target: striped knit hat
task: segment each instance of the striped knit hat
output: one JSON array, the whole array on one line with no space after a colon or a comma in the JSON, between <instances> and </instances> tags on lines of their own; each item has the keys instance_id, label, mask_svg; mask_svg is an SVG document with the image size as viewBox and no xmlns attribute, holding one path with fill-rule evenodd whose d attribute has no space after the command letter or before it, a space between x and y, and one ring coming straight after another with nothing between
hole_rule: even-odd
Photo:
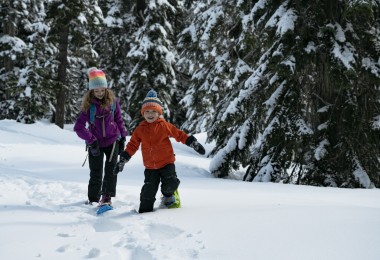
<instances>
[{"instance_id":1,"label":"striped knit hat","mask_svg":"<svg viewBox=\"0 0 380 260\"><path fill-rule=\"evenodd\" d=\"M151 89L147 94L145 98L142 103L142 105L141 114L143 115L146 110L154 110L158 112L161 114L163 113L162 108L162 102L158 99L157 94L157 92L152 89Z\"/></svg>"},{"instance_id":2,"label":"striped knit hat","mask_svg":"<svg viewBox=\"0 0 380 260\"><path fill-rule=\"evenodd\" d=\"M89 81L89 90L92 90L98 88L107 88L107 82L105 74L102 70L95 68L97 67L91 67L93 68L89 68L87 72L88 73Z\"/></svg>"}]
</instances>

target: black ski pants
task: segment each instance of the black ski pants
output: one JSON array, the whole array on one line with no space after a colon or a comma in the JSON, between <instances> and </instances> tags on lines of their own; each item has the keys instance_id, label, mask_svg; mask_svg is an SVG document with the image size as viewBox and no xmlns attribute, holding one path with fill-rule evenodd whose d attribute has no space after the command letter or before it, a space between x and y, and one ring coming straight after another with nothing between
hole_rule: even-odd
<instances>
[{"instance_id":1,"label":"black ski pants","mask_svg":"<svg viewBox=\"0 0 380 260\"><path fill-rule=\"evenodd\" d=\"M100 148L100 155L95 157L89 151L89 159L90 177L88 187L88 198L90 202L99 202L100 196L106 194L115 197L116 193L117 175L113 175L113 171L115 166L117 162L118 152L118 141L114 142L116 143L104 148ZM104 166L104 178L103 175L103 164ZM112 152L112 158L110 157ZM105 157L105 163L104 160L104 155ZM113 151L114 144L115 146Z\"/></svg>"},{"instance_id":2,"label":"black ski pants","mask_svg":"<svg viewBox=\"0 0 380 260\"><path fill-rule=\"evenodd\" d=\"M144 184L141 190L140 197L140 202L139 213L148 212L154 211L153 210L154 203L156 199L155 197L159 187L161 181L161 193L165 196L171 196L175 191L178 187L181 181L177 177L174 164L168 164L162 168L154 170L150 169L145 169L144 174L145 178L144 180Z\"/></svg>"}]
</instances>

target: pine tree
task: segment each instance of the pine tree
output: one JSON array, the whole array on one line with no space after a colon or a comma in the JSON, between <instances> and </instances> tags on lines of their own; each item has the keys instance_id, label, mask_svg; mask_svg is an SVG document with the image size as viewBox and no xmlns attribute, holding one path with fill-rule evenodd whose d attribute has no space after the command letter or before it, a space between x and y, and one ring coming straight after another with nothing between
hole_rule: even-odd
<instances>
[{"instance_id":1,"label":"pine tree","mask_svg":"<svg viewBox=\"0 0 380 260\"><path fill-rule=\"evenodd\" d=\"M0 3L0 12L2 18L0 36L0 62L5 66L0 66L0 119L16 119L23 114L22 106L19 105L19 101L23 95L28 94L24 86L19 86L20 80L21 70L25 65L25 61L28 51L26 40L26 35L23 34L23 23L27 18L26 14L28 13L27 6L24 1L18 1L16 2L7 0Z\"/></svg>"},{"instance_id":2,"label":"pine tree","mask_svg":"<svg viewBox=\"0 0 380 260\"><path fill-rule=\"evenodd\" d=\"M375 123L379 113L379 101L380 65L377 61L380 53L379 43L380 27L380 1L349 1L345 2L335 1L330 2L326 1L315 8L321 8L324 12L319 21L320 29L316 49L317 57L312 62L323 65L323 69L317 70L324 78L319 84L320 89L316 88L316 92L319 97L312 101L318 109L317 118L318 125L315 130L315 141L312 164L313 167L300 176L300 182L305 184L334 186L341 187L363 187L367 188L380 185L379 142L379 130ZM322 60L326 57L330 59Z\"/></svg>"},{"instance_id":3,"label":"pine tree","mask_svg":"<svg viewBox=\"0 0 380 260\"><path fill-rule=\"evenodd\" d=\"M226 91L231 85L231 81L229 77L230 59L229 40L226 27L232 27L231 23L235 23L229 18L236 12L235 3L230 1L197 1L190 10L189 21L187 26L180 35L178 47L181 55L178 66L183 74L188 74L191 79L185 95L182 101L186 110L186 121L183 126L186 130L194 132L202 132L209 128L215 112L214 104L228 93Z\"/></svg>"},{"instance_id":4,"label":"pine tree","mask_svg":"<svg viewBox=\"0 0 380 260\"><path fill-rule=\"evenodd\" d=\"M49 52L49 46L46 41L46 37L50 27L45 22L46 13L45 12L45 1L41 0L29 2L28 9L28 17L24 19L22 23L23 33L27 46L27 54L23 60L24 66L20 71L18 87L21 87L25 89L18 100L17 105L20 109L17 119L18 122L34 123L35 121L45 117L51 109L53 99L51 85L48 79L48 73L46 73L46 58L52 52Z\"/></svg>"},{"instance_id":5,"label":"pine tree","mask_svg":"<svg viewBox=\"0 0 380 260\"><path fill-rule=\"evenodd\" d=\"M183 101L187 110L187 120L183 126L188 130L198 132L208 131L208 140L217 140L215 149L210 152L212 156L225 147L231 147L230 138L241 126L235 122L244 122L246 114L237 113L232 117L228 116L230 104L235 104L235 100L243 86L244 82L254 70L247 62L252 60L252 56L249 38L245 41L240 40L240 35L242 28L241 14L247 9L246 4L241 1L233 1L217 0L215 1L199 1L194 6L194 13L192 21L188 27L183 31L180 42L183 49L182 61L183 67L194 68L191 72L192 76L191 85ZM230 167L238 167L242 160L248 156L247 151L230 156L225 153L225 159L228 163L227 170L223 170L221 174L214 174L220 177L226 176ZM249 120L245 123L246 127L251 124ZM244 138L248 138L253 139L249 136Z\"/></svg>"},{"instance_id":6,"label":"pine tree","mask_svg":"<svg viewBox=\"0 0 380 260\"><path fill-rule=\"evenodd\" d=\"M210 133L216 143L215 155L209 169L219 178L232 174L231 170L248 167L244 179L248 181L279 181L306 184L343 187L370 187L374 184L379 186L379 147L378 132L379 66L376 62L379 52L378 46L379 36L379 3L375 1L321 1L310 3L289 0L279 3L275 1L257 1L253 6L241 5L249 8L242 17L239 40L235 47L238 52L248 53L241 59L252 67L252 73L245 81L241 82L239 91L234 93L235 99L229 98L219 100L216 118Z\"/></svg>"},{"instance_id":7,"label":"pine tree","mask_svg":"<svg viewBox=\"0 0 380 260\"><path fill-rule=\"evenodd\" d=\"M22 1L7 1L2 4L1 9L4 13L4 17L8 17L2 24L7 32L2 37L10 39L6 45L2 45L2 56L8 65L0 73L2 82L4 82L3 95L4 100L0 100L2 109L2 117L16 119L21 122L30 123L45 117L52 111L60 115L56 123L62 127L64 123L71 123L77 114L81 96L87 90L85 73L87 64L96 58L93 51L89 31L101 21L102 15L94 1L50 1L42 0L32 1L26 0ZM83 86L82 91L79 86Z\"/></svg>"},{"instance_id":8,"label":"pine tree","mask_svg":"<svg viewBox=\"0 0 380 260\"><path fill-rule=\"evenodd\" d=\"M78 94L88 89L84 81L86 70L89 64L96 62L97 55L93 48L89 30L95 30L99 26L103 19L103 15L97 4L97 1L90 1L74 0L70 1L62 0L60 1L53 1L49 6L49 10L47 19L51 25L51 30L49 34L49 42L59 51L52 58L51 63L54 93L55 93L55 116L54 118L55 124L63 128L64 123L71 122L77 113L79 99Z\"/></svg>"},{"instance_id":9,"label":"pine tree","mask_svg":"<svg viewBox=\"0 0 380 260\"><path fill-rule=\"evenodd\" d=\"M132 41L131 35L138 30L138 18L133 13L133 9L135 5L132 1L113 0L111 1L100 1L99 4L103 11L104 15L104 25L100 33L101 36L94 37L94 46L99 55L100 67L106 71L109 85L115 93L119 99L122 113L126 123L130 121L130 117L128 113L128 104L127 99L129 95L127 88L129 81L129 76L133 68L130 60L127 56L130 50Z\"/></svg>"},{"instance_id":10,"label":"pine tree","mask_svg":"<svg viewBox=\"0 0 380 260\"><path fill-rule=\"evenodd\" d=\"M306 184L345 187L370 187L374 184L379 186L378 139L378 89L379 77L377 64L379 31L379 3L375 1L321 1L310 3L289 0L280 3L276 1L257 1L252 4L247 1L238 1L234 4L239 12L228 11L229 1L208 1L212 6L200 4L193 22L183 34L181 43L192 46L190 53L194 55L183 67L196 68L192 73L193 88L188 91L186 99L189 119L185 125L192 129L208 131L209 141L215 141L216 145L212 152L213 158L210 169L215 176L222 177L232 174L232 170L248 166L244 179L248 181L279 181ZM229 34L230 46L219 44L222 40L209 41L209 39L222 39ZM218 61L223 57L229 71L223 72ZM224 77L224 82L230 89L221 87L213 82ZM209 102L215 104L215 115ZM198 102L204 109L197 107ZM230 21L236 21L232 27ZM210 95L213 90L217 95Z\"/></svg>"},{"instance_id":11,"label":"pine tree","mask_svg":"<svg viewBox=\"0 0 380 260\"><path fill-rule=\"evenodd\" d=\"M137 20L139 27L130 37L132 38L131 48L126 58L131 62L133 68L129 76L129 83L126 89L128 99L127 104L129 113L132 119L129 125L129 129L134 129L141 119L141 103L150 89L155 89L164 105L164 115L167 120L173 122L177 116L180 109L174 100L178 100L176 71L175 66L177 58L175 36L176 31L175 26L177 20L181 13L181 1L163 1L151 0L147 1L139 0L133 9L133 13Z\"/></svg>"}]
</instances>

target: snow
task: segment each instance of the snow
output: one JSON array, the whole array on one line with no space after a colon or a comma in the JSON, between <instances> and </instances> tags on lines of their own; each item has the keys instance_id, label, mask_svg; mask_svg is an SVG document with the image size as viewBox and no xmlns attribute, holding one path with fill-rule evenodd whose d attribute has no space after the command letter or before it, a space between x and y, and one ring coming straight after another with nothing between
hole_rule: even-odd
<instances>
[{"instance_id":1,"label":"snow","mask_svg":"<svg viewBox=\"0 0 380 260\"><path fill-rule=\"evenodd\" d=\"M318 161L324 158L327 153L327 151L326 147L330 145L329 141L327 139L323 139L318 145L315 150L314 158Z\"/></svg>"},{"instance_id":2,"label":"snow","mask_svg":"<svg viewBox=\"0 0 380 260\"><path fill-rule=\"evenodd\" d=\"M296 58L292 55L285 60L281 62L281 64L285 64L284 65L289 67L293 74L294 74L296 66Z\"/></svg>"},{"instance_id":3,"label":"snow","mask_svg":"<svg viewBox=\"0 0 380 260\"><path fill-rule=\"evenodd\" d=\"M289 3L289 1L285 1L276 11L268 21L265 26L266 27L277 27L276 34L276 35L283 36L286 32L290 30L293 31L295 26L295 23L297 19L298 18L295 10L291 8L287 9L286 7Z\"/></svg>"},{"instance_id":4,"label":"snow","mask_svg":"<svg viewBox=\"0 0 380 260\"><path fill-rule=\"evenodd\" d=\"M260 165L262 166L261 168L255 177L254 180L260 182L269 182L271 179L271 172L272 174L274 172L274 168L271 166L273 165L271 162L270 157L271 156L267 155L261 160Z\"/></svg>"},{"instance_id":5,"label":"snow","mask_svg":"<svg viewBox=\"0 0 380 260\"><path fill-rule=\"evenodd\" d=\"M174 141L177 173L181 181L180 189L182 209L157 209L151 213L140 214L134 213L139 205L139 195L143 180L143 170L141 154L137 153L126 166L118 178L117 196L113 201L115 209L100 216L95 215L96 207L85 205L88 177L88 164L81 166L85 158L84 144L72 130L72 125L67 125L64 130L42 121L32 125L19 124L11 120L0 120L0 258L16 260L33 259L110 259L117 260L134 259L228 259L335 260L380 260L380 193L378 189L344 189L289 185L271 183L245 182L234 180L213 178L209 172L210 159L197 154L190 148ZM195 135L203 145L207 135L203 133ZM212 144L206 144L206 150L211 152Z\"/></svg>"},{"instance_id":6,"label":"snow","mask_svg":"<svg viewBox=\"0 0 380 260\"><path fill-rule=\"evenodd\" d=\"M372 60L374 59L367 57L369 58L363 58L362 61L362 67L363 67L367 70L368 70L377 77L380 77L380 64Z\"/></svg>"},{"instance_id":7,"label":"snow","mask_svg":"<svg viewBox=\"0 0 380 260\"><path fill-rule=\"evenodd\" d=\"M316 50L315 43L311 41L311 43L310 41L305 49L305 51L309 54L313 51L315 52Z\"/></svg>"},{"instance_id":8,"label":"snow","mask_svg":"<svg viewBox=\"0 0 380 260\"><path fill-rule=\"evenodd\" d=\"M343 30L343 29L340 24L336 23L335 24L334 28L336 29L335 35L335 39L339 42L343 43L347 41L346 40L345 34Z\"/></svg>"},{"instance_id":9,"label":"snow","mask_svg":"<svg viewBox=\"0 0 380 260\"><path fill-rule=\"evenodd\" d=\"M267 107L267 116L266 120L268 120L272 113L277 103L278 98L279 98L283 91L284 87L286 83L286 80L284 80L276 89L269 98L270 99L266 100L263 104Z\"/></svg>"},{"instance_id":10,"label":"snow","mask_svg":"<svg viewBox=\"0 0 380 260\"><path fill-rule=\"evenodd\" d=\"M354 53L355 51L354 47L351 44L347 42L344 46L339 45L336 41L334 44L334 46L332 52L333 56L340 60L348 70L351 69L352 69L351 63L355 63Z\"/></svg>"},{"instance_id":11,"label":"snow","mask_svg":"<svg viewBox=\"0 0 380 260\"><path fill-rule=\"evenodd\" d=\"M15 52L22 53L23 49L26 48L26 44L24 41L17 37L12 37L8 35L5 34L0 37L0 43L6 45L4 44L9 44L7 45L12 46L12 51Z\"/></svg>"},{"instance_id":12,"label":"snow","mask_svg":"<svg viewBox=\"0 0 380 260\"><path fill-rule=\"evenodd\" d=\"M355 167L354 174L357 180L358 179L360 183L361 184L366 188L370 188L372 184L371 185L371 181L367 173L366 172L362 167L358 158L355 158L354 163L355 161Z\"/></svg>"},{"instance_id":13,"label":"snow","mask_svg":"<svg viewBox=\"0 0 380 260\"><path fill-rule=\"evenodd\" d=\"M245 32L250 30L250 29L254 30L255 26L253 20L254 22L254 17L256 16L258 12L266 7L268 1L266 0L259 0L253 7L248 15L245 15L242 20L243 30ZM263 19L263 17L261 17L257 23L258 25ZM252 23L252 28L249 28L249 24Z\"/></svg>"},{"instance_id":14,"label":"snow","mask_svg":"<svg viewBox=\"0 0 380 260\"><path fill-rule=\"evenodd\" d=\"M211 33L210 33L215 27L219 19L223 19L224 18L224 14L223 9L221 6L216 6L208 9L202 16L202 20L207 21L204 29L202 34L200 38L201 43L200 44L201 49L206 51L209 44L209 37Z\"/></svg>"},{"instance_id":15,"label":"snow","mask_svg":"<svg viewBox=\"0 0 380 260\"><path fill-rule=\"evenodd\" d=\"M334 45L332 50L332 54L335 58L339 59L348 70L352 69L351 63L354 64L355 62L355 55L356 51L354 47L351 43L346 41L346 39L344 31L340 24L336 23L335 25L327 25L330 27L334 29L335 31L335 40Z\"/></svg>"},{"instance_id":16,"label":"snow","mask_svg":"<svg viewBox=\"0 0 380 260\"><path fill-rule=\"evenodd\" d=\"M380 129L380 116L375 116L372 125L373 130L374 129Z\"/></svg>"}]
</instances>

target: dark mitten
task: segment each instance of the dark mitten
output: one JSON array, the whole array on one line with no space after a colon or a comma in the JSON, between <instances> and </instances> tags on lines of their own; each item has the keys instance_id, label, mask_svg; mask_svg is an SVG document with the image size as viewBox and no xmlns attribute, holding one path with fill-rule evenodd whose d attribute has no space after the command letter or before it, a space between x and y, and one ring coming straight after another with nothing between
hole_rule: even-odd
<instances>
[{"instance_id":1,"label":"dark mitten","mask_svg":"<svg viewBox=\"0 0 380 260\"><path fill-rule=\"evenodd\" d=\"M120 154L120 158L119 161L115 166L113 173L115 175L119 174L118 173L123 171L124 167L125 164L129 161L131 157L124 151L123 150Z\"/></svg>"},{"instance_id":2,"label":"dark mitten","mask_svg":"<svg viewBox=\"0 0 380 260\"><path fill-rule=\"evenodd\" d=\"M94 156L99 156L100 154L100 150L99 145L97 140L96 139L93 143L88 145L90 153Z\"/></svg>"},{"instance_id":3,"label":"dark mitten","mask_svg":"<svg viewBox=\"0 0 380 260\"><path fill-rule=\"evenodd\" d=\"M192 148L197 152L202 155L206 154L205 153L205 149L204 148L197 140L193 135L192 135L188 137L186 141L186 145Z\"/></svg>"},{"instance_id":4,"label":"dark mitten","mask_svg":"<svg viewBox=\"0 0 380 260\"><path fill-rule=\"evenodd\" d=\"M125 148L125 144L126 138L124 137L122 137L119 141L118 145L119 149L119 154L120 156L121 152L123 152Z\"/></svg>"}]
</instances>

